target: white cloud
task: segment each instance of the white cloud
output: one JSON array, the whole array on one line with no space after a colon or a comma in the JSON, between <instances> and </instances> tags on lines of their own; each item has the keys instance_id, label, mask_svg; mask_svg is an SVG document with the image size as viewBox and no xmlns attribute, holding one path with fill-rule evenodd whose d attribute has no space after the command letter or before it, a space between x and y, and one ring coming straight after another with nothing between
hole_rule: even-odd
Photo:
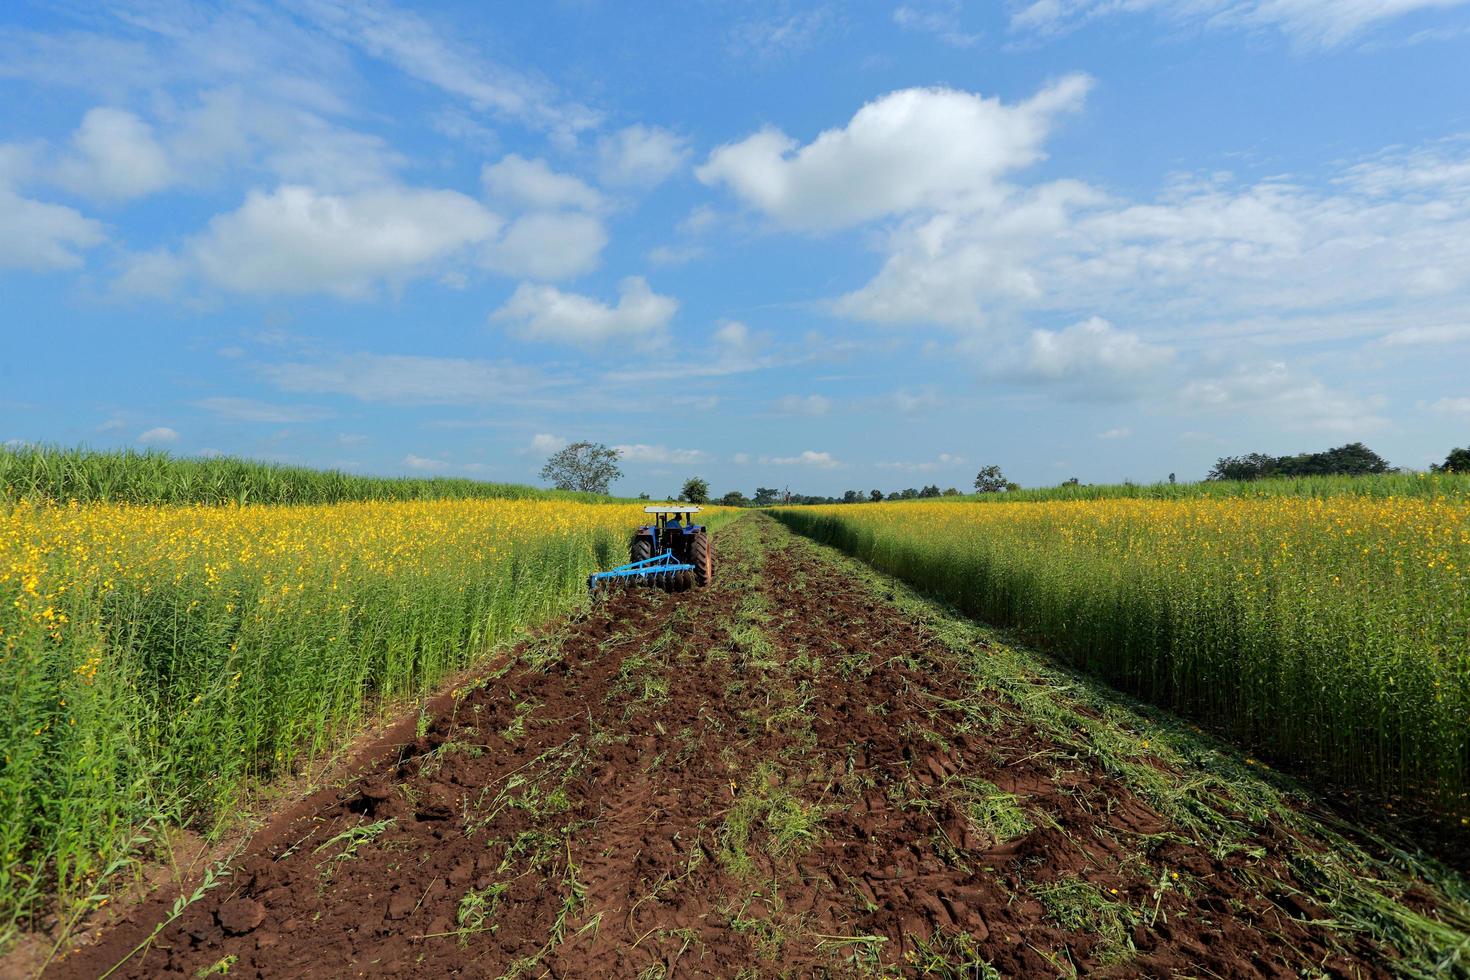
<instances>
[{"instance_id":1,"label":"white cloud","mask_svg":"<svg viewBox=\"0 0 1470 980\"><path fill-rule=\"evenodd\" d=\"M415 470L431 472L447 470L450 464L442 460L423 457L408 453L402 460L402 465Z\"/></svg>"},{"instance_id":2,"label":"white cloud","mask_svg":"<svg viewBox=\"0 0 1470 980\"><path fill-rule=\"evenodd\" d=\"M1470 417L1470 397L1445 397L1425 406L1432 412L1446 415Z\"/></svg>"},{"instance_id":3,"label":"white cloud","mask_svg":"<svg viewBox=\"0 0 1470 980\"><path fill-rule=\"evenodd\" d=\"M1007 190L1005 198L976 214L958 211L911 219L891 230L882 245L888 254L881 270L868 284L834 301L834 311L850 317L884 323L936 323L964 329L983 327L992 308L1046 304L1047 295L1036 264L1050 251L1061 251L1072 212L1083 203L1099 200L1099 194L1073 181L1059 181L1031 191Z\"/></svg>"},{"instance_id":4,"label":"white cloud","mask_svg":"<svg viewBox=\"0 0 1470 980\"><path fill-rule=\"evenodd\" d=\"M574 212L524 214L511 223L502 237L486 248L482 259L486 267L506 276L544 280L560 280L580 276L597 268L608 239L604 226L596 216Z\"/></svg>"},{"instance_id":5,"label":"white cloud","mask_svg":"<svg viewBox=\"0 0 1470 980\"><path fill-rule=\"evenodd\" d=\"M666 129L638 124L629 126L601 138L598 143L599 173L603 182L611 185L652 187L670 178L686 166L691 152L685 139Z\"/></svg>"},{"instance_id":6,"label":"white cloud","mask_svg":"<svg viewBox=\"0 0 1470 980\"><path fill-rule=\"evenodd\" d=\"M777 400L776 405L777 410L786 414L816 416L824 415L828 413L833 405L831 399L824 396L814 394L809 396L787 395Z\"/></svg>"},{"instance_id":7,"label":"white cloud","mask_svg":"<svg viewBox=\"0 0 1470 980\"><path fill-rule=\"evenodd\" d=\"M971 209L997 199L999 178L1042 158L1041 147L1058 114L1079 108L1092 84L1086 75L1071 75L1049 85L1029 99L1012 106L968 92L938 88L895 91L863 106L842 129L827 130L806 146L771 128L715 150L696 174L706 185L724 184L746 202L788 227L815 230L845 227L888 215L948 208Z\"/></svg>"},{"instance_id":8,"label":"white cloud","mask_svg":"<svg viewBox=\"0 0 1470 980\"><path fill-rule=\"evenodd\" d=\"M919 0L919 2L903 4L894 10L893 19L896 24L905 29L933 34L943 43L956 48L971 48L982 39L982 34L963 31L960 25L960 15L962 8L959 0Z\"/></svg>"},{"instance_id":9,"label":"white cloud","mask_svg":"<svg viewBox=\"0 0 1470 980\"><path fill-rule=\"evenodd\" d=\"M736 453L731 458L732 463L739 465L746 465L750 463L751 459L750 455L746 453Z\"/></svg>"},{"instance_id":10,"label":"white cloud","mask_svg":"<svg viewBox=\"0 0 1470 980\"><path fill-rule=\"evenodd\" d=\"M346 395L362 401L407 404L483 404L513 400L518 402L543 396L555 400L555 389L561 382L513 362L400 355L355 354L315 363L284 363L265 366L261 371L273 384L286 391Z\"/></svg>"},{"instance_id":11,"label":"white cloud","mask_svg":"<svg viewBox=\"0 0 1470 980\"><path fill-rule=\"evenodd\" d=\"M991 365L994 373L1027 381L1073 385L1097 394L1130 390L1168 366L1175 356L1171 348L1145 342L1135 333L1119 330L1102 318L1094 317L1058 331L1034 330L1021 348L999 356Z\"/></svg>"},{"instance_id":12,"label":"white cloud","mask_svg":"<svg viewBox=\"0 0 1470 980\"><path fill-rule=\"evenodd\" d=\"M935 389L927 388L915 392L904 390L898 390L877 399L883 408L890 408L906 415L915 415L932 411L944 405L945 401Z\"/></svg>"},{"instance_id":13,"label":"white cloud","mask_svg":"<svg viewBox=\"0 0 1470 980\"><path fill-rule=\"evenodd\" d=\"M105 239L101 224L68 207L38 201L22 197L0 182L0 268L18 268L39 271L74 268L83 264L82 252L101 244Z\"/></svg>"},{"instance_id":14,"label":"white cloud","mask_svg":"<svg viewBox=\"0 0 1470 980\"><path fill-rule=\"evenodd\" d=\"M1044 35L1063 33L1091 20L1122 13L1155 12L1173 21L1250 30L1268 28L1279 30L1300 45L1323 48L1336 46L1358 35L1375 24L1419 10L1456 7L1466 0L1121 0L1033 0L1012 13L1010 24L1013 30Z\"/></svg>"},{"instance_id":15,"label":"white cloud","mask_svg":"<svg viewBox=\"0 0 1470 980\"><path fill-rule=\"evenodd\" d=\"M1258 332L1282 334L1286 318L1312 314L1317 332L1332 329L1327 319L1343 319L1343 330L1361 331L1361 304L1381 304L1401 312L1412 301L1426 318L1445 320L1462 315L1464 302L1455 300L1470 284L1470 172L1467 146L1373 158L1371 172L1355 165L1316 189L1278 176L1242 186L1227 176L1177 180L1146 204L1115 199L1073 181L1057 181L1028 189L1011 187L999 200L973 214L955 210L902 222L881 244L888 257L871 282L834 302L836 311L852 317L890 323L937 323L974 331L1001 314L1091 308L1111 317L1164 324L1256 318Z\"/></svg>"},{"instance_id":16,"label":"white cloud","mask_svg":"<svg viewBox=\"0 0 1470 980\"><path fill-rule=\"evenodd\" d=\"M38 168L38 146L0 143L0 268L18 268L40 271L78 267L84 261L81 252L101 244L106 238L100 223L83 215L71 208L25 198L15 189L15 185L36 176Z\"/></svg>"},{"instance_id":17,"label":"white cloud","mask_svg":"<svg viewBox=\"0 0 1470 980\"><path fill-rule=\"evenodd\" d=\"M927 461L915 462L881 462L877 464L877 468L919 473L928 473L963 465L967 462L963 456L947 453L940 453L936 459Z\"/></svg>"},{"instance_id":18,"label":"white cloud","mask_svg":"<svg viewBox=\"0 0 1470 980\"><path fill-rule=\"evenodd\" d=\"M701 462L709 458L701 450L672 448L659 445L635 444L624 444L612 447L619 453L624 461L638 463L661 464L693 464Z\"/></svg>"},{"instance_id":19,"label":"white cloud","mask_svg":"<svg viewBox=\"0 0 1470 980\"><path fill-rule=\"evenodd\" d=\"M186 255L209 282L237 292L272 293L326 292L349 298L369 296L380 282L397 286L470 244L486 240L496 232L500 220L472 199L453 191L386 188L349 195L321 194L309 187L285 185L270 193L251 192L240 209L213 218L206 233L190 241Z\"/></svg>"},{"instance_id":20,"label":"white cloud","mask_svg":"<svg viewBox=\"0 0 1470 980\"><path fill-rule=\"evenodd\" d=\"M722 320L719 324L713 334L713 339L716 344L727 351L740 352L748 351L753 346L753 339L750 329L745 323L735 320Z\"/></svg>"},{"instance_id":21,"label":"white cloud","mask_svg":"<svg viewBox=\"0 0 1470 980\"><path fill-rule=\"evenodd\" d=\"M222 417L235 421L284 424L317 421L332 417L333 412L319 407L306 405L277 405L246 398L218 396L203 399L193 404Z\"/></svg>"},{"instance_id":22,"label":"white cloud","mask_svg":"<svg viewBox=\"0 0 1470 980\"><path fill-rule=\"evenodd\" d=\"M760 462L764 464L777 465L796 465L827 469L836 468L842 464L828 452L818 452L807 449L797 456L783 457L761 457Z\"/></svg>"},{"instance_id":23,"label":"white cloud","mask_svg":"<svg viewBox=\"0 0 1470 980\"><path fill-rule=\"evenodd\" d=\"M835 20L831 6L824 5L790 13L785 10L762 19L748 20L737 25L730 33L730 47L736 54L763 59L774 59L798 53L810 47L821 33Z\"/></svg>"},{"instance_id":24,"label":"white cloud","mask_svg":"<svg viewBox=\"0 0 1470 980\"><path fill-rule=\"evenodd\" d=\"M1470 324L1445 324L1441 325L1404 328L1389 333L1382 338L1382 343L1389 346L1416 346L1457 343L1470 340Z\"/></svg>"},{"instance_id":25,"label":"white cloud","mask_svg":"<svg viewBox=\"0 0 1470 980\"><path fill-rule=\"evenodd\" d=\"M169 186L176 178L164 148L155 140L151 126L130 111L99 106L87 112L71 139L72 151L61 160L53 176L56 182L80 195L97 199L123 201L147 195Z\"/></svg>"},{"instance_id":26,"label":"white cloud","mask_svg":"<svg viewBox=\"0 0 1470 980\"><path fill-rule=\"evenodd\" d=\"M522 283L503 307L491 314L491 320L509 324L512 330L525 339L577 344L599 344L615 338L647 338L661 333L678 310L678 300L654 293L644 278L634 276L620 280L618 303L612 306L585 295L564 292L553 287Z\"/></svg>"},{"instance_id":27,"label":"white cloud","mask_svg":"<svg viewBox=\"0 0 1470 980\"><path fill-rule=\"evenodd\" d=\"M1182 414L1212 414L1235 418L1245 415L1263 418L1288 430L1332 433L1343 436L1357 436L1384 428L1387 423L1378 413L1385 403L1381 396L1364 397L1332 389L1320 379L1294 371L1281 361L1237 363L1218 374L1199 378L1184 385L1177 394L1176 409Z\"/></svg>"},{"instance_id":28,"label":"white cloud","mask_svg":"<svg viewBox=\"0 0 1470 980\"><path fill-rule=\"evenodd\" d=\"M517 206L535 209L550 210L568 207L595 211L603 207L605 202L599 192L575 176L554 171L544 159L527 159L517 154L509 154L495 164L482 168L482 182L491 196Z\"/></svg>"},{"instance_id":29,"label":"white cloud","mask_svg":"<svg viewBox=\"0 0 1470 980\"><path fill-rule=\"evenodd\" d=\"M179 438L179 433L172 428L160 426L146 430L137 437L137 442L144 445L165 445L175 443Z\"/></svg>"},{"instance_id":30,"label":"white cloud","mask_svg":"<svg viewBox=\"0 0 1470 980\"><path fill-rule=\"evenodd\" d=\"M189 270L188 264L173 253L166 250L157 250L148 252L121 254L117 264L118 271L112 282L112 289L116 294L166 299L176 294L187 277Z\"/></svg>"},{"instance_id":31,"label":"white cloud","mask_svg":"<svg viewBox=\"0 0 1470 980\"><path fill-rule=\"evenodd\" d=\"M299 0L295 7L339 38L421 80L468 101L471 105L557 131L575 132L595 125L596 115L586 108L559 100L551 85L483 58L444 37L422 17L373 0Z\"/></svg>"},{"instance_id":32,"label":"white cloud","mask_svg":"<svg viewBox=\"0 0 1470 980\"><path fill-rule=\"evenodd\" d=\"M708 205L698 205L690 210L688 214L679 222L678 229L681 234L696 236L704 234L714 229L722 220L719 212Z\"/></svg>"},{"instance_id":33,"label":"white cloud","mask_svg":"<svg viewBox=\"0 0 1470 980\"><path fill-rule=\"evenodd\" d=\"M349 446L365 444L368 440L368 436L364 434L354 433L342 433L337 436L337 441L340 445Z\"/></svg>"},{"instance_id":34,"label":"white cloud","mask_svg":"<svg viewBox=\"0 0 1470 980\"><path fill-rule=\"evenodd\" d=\"M699 258L706 254L707 249L700 245L692 244L688 245L664 245L656 246L648 251L647 258L650 264L666 267L681 265Z\"/></svg>"},{"instance_id":35,"label":"white cloud","mask_svg":"<svg viewBox=\"0 0 1470 980\"><path fill-rule=\"evenodd\" d=\"M1127 427L1115 427L1098 433L1097 438L1101 440L1119 440L1128 438L1132 434L1132 430Z\"/></svg>"},{"instance_id":36,"label":"white cloud","mask_svg":"<svg viewBox=\"0 0 1470 980\"><path fill-rule=\"evenodd\" d=\"M549 454L557 452L569 444L565 438L547 433L540 433L533 436L530 447L532 452Z\"/></svg>"}]
</instances>

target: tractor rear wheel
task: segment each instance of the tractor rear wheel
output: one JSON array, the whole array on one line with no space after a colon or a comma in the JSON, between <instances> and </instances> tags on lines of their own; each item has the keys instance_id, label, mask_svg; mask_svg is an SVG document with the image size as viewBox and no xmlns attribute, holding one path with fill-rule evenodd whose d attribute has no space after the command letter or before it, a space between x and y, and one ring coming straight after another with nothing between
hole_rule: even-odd
<instances>
[{"instance_id":1,"label":"tractor rear wheel","mask_svg":"<svg viewBox=\"0 0 1470 980\"><path fill-rule=\"evenodd\" d=\"M701 530L694 537L690 551L690 564L694 565L694 575L697 585L702 588L708 586L712 580L713 562L714 551L712 543L707 532Z\"/></svg>"},{"instance_id":2,"label":"tractor rear wheel","mask_svg":"<svg viewBox=\"0 0 1470 980\"><path fill-rule=\"evenodd\" d=\"M636 562L652 558L652 543L648 537L640 535L634 538L630 546L630 562Z\"/></svg>"}]
</instances>

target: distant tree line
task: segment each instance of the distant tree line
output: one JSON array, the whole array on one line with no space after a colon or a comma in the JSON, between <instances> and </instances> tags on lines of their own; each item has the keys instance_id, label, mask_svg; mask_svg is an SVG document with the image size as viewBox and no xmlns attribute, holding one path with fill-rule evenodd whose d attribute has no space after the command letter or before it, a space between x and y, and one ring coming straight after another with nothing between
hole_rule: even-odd
<instances>
[{"instance_id":1,"label":"distant tree line","mask_svg":"<svg viewBox=\"0 0 1470 980\"><path fill-rule=\"evenodd\" d=\"M1252 481L1261 479L1330 476L1364 476L1399 472L1388 461L1359 441L1322 451L1279 456L1260 453L1220 457L1206 476L1210 481ZM780 505L845 504L960 496L963 492L953 486L943 490L936 484L891 491L848 489L839 496L807 495L784 488L757 487L752 497L736 489L715 498L708 481L697 476L686 479L676 499L695 504L715 503L734 507L763 507ZM576 442L553 454L540 474L559 489L606 494L611 482L621 477L618 451L599 443ZM976 494L999 494L1020 490L1019 485L1007 479L998 465L983 466L972 483ZM1470 447L1452 449L1443 463L1430 466L1434 472L1470 473ZM1074 476L1061 485L1081 486ZM1168 483L1176 483L1176 474L1169 473ZM640 499L650 499L649 494L641 492Z\"/></svg>"},{"instance_id":2,"label":"distant tree line","mask_svg":"<svg viewBox=\"0 0 1470 980\"><path fill-rule=\"evenodd\" d=\"M1261 479L1324 476L1364 476L1399 472L1398 468L1391 466L1388 461L1361 442L1354 442L1320 452L1302 453L1290 456L1273 456L1259 453L1219 458L1206 478L1212 480L1231 480L1248 481ZM1470 447L1452 449L1442 464L1431 464L1431 472L1470 473Z\"/></svg>"}]
</instances>

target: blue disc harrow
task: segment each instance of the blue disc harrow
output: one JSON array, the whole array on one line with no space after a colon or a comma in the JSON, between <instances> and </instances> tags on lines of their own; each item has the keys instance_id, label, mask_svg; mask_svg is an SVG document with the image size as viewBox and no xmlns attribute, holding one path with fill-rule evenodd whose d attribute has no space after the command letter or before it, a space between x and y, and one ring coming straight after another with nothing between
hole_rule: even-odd
<instances>
[{"instance_id":1,"label":"blue disc harrow","mask_svg":"<svg viewBox=\"0 0 1470 980\"><path fill-rule=\"evenodd\" d=\"M679 561L670 551L658 556L628 563L610 570L590 575L588 581L588 590L594 590L601 584L612 584L620 581L625 583L648 584L668 588L676 586L681 582L680 573L693 573L696 566Z\"/></svg>"}]
</instances>

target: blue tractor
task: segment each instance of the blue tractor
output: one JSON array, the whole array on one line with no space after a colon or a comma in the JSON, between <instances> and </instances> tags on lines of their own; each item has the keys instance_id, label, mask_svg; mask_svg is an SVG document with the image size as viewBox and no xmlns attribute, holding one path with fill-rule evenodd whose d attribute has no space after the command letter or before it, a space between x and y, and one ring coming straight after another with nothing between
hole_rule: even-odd
<instances>
[{"instance_id":1,"label":"blue tractor","mask_svg":"<svg viewBox=\"0 0 1470 980\"><path fill-rule=\"evenodd\" d=\"M652 505L644 508L644 512L654 516L654 524L639 527L630 540L630 562L609 571L593 574L588 581L589 589L595 589L600 585L622 582L630 584L652 584L674 592L705 586L712 582L713 546L707 527L693 521L700 508L692 505Z\"/></svg>"}]
</instances>

